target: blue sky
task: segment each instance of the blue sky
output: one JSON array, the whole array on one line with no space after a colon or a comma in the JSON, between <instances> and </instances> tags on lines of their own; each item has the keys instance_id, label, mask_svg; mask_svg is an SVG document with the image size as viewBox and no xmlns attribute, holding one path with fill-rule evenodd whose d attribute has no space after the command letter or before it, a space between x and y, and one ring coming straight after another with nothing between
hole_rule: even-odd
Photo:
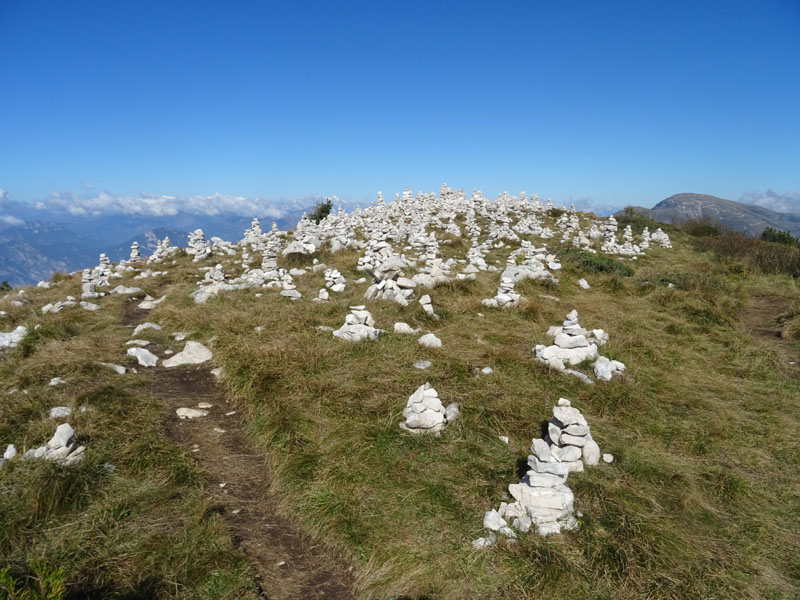
<instances>
[{"instance_id":1,"label":"blue sky","mask_svg":"<svg viewBox=\"0 0 800 600\"><path fill-rule=\"evenodd\" d=\"M388 198L404 188L436 190L442 182L491 194L524 190L555 201L593 207L654 203L674 193L692 191L732 198L796 198L800 211L800 2L794 0L739 2L566 2L452 3L162 2L112 2L0 0L0 187L16 201L39 201L56 192L87 196L141 194L203 196L216 193L254 198L297 197L316 194L371 201L381 189Z\"/></svg>"}]
</instances>

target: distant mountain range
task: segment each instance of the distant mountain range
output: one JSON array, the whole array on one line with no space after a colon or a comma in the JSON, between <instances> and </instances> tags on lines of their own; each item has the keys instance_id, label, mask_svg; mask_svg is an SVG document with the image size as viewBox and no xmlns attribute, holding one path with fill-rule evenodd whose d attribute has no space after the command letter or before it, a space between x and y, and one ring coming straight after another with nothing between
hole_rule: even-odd
<instances>
[{"instance_id":1,"label":"distant mountain range","mask_svg":"<svg viewBox=\"0 0 800 600\"><path fill-rule=\"evenodd\" d=\"M695 219L707 219L752 236L758 236L768 227L789 232L796 237L800 237L800 215L791 213L780 213L759 206L732 201L705 194L680 193L663 200L650 209L642 207L631 207L638 213L645 214L659 222L677 224ZM617 212L616 216L623 214L625 210Z\"/></svg>"},{"instance_id":2,"label":"distant mountain range","mask_svg":"<svg viewBox=\"0 0 800 600\"><path fill-rule=\"evenodd\" d=\"M115 262L128 257L132 242L138 240L143 257L151 254L158 240L168 236L174 245L186 246L188 232L199 228L203 229L207 239L214 236L233 241L239 241L253 218L230 214L210 216L184 213L169 216L106 215L97 217L85 217L63 214L37 215L38 219L17 224L0 223L0 281L7 281L12 285L23 285L49 279L55 272L68 272L97 265L100 252L105 253ZM304 210L293 210L276 221L281 229L294 229ZM262 227L270 228L274 219L267 217L261 219Z\"/></svg>"}]
</instances>

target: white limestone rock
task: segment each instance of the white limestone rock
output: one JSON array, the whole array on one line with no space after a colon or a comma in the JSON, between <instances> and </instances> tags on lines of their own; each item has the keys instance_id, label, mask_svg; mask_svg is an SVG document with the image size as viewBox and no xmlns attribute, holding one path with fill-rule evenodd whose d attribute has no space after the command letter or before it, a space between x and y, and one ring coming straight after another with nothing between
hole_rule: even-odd
<instances>
[{"instance_id":1,"label":"white limestone rock","mask_svg":"<svg viewBox=\"0 0 800 600\"><path fill-rule=\"evenodd\" d=\"M199 342L191 341L187 341L183 350L170 358L163 361L162 364L165 367L172 367L190 364L200 364L209 360L213 357L213 353L205 346Z\"/></svg>"},{"instance_id":2,"label":"white limestone rock","mask_svg":"<svg viewBox=\"0 0 800 600\"><path fill-rule=\"evenodd\" d=\"M400 427L408 432L416 434L431 433L439 435L447 423L455 419L458 413L458 405L450 404L445 408L439 398L437 391L426 382L416 390L409 398L403 413L405 421L400 423Z\"/></svg>"},{"instance_id":3,"label":"white limestone rock","mask_svg":"<svg viewBox=\"0 0 800 600\"><path fill-rule=\"evenodd\" d=\"M138 363L142 366L147 367L155 367L159 359L157 356L148 350L137 346L129 348L128 347L127 354L137 359Z\"/></svg>"},{"instance_id":4,"label":"white limestone rock","mask_svg":"<svg viewBox=\"0 0 800 600\"><path fill-rule=\"evenodd\" d=\"M22 339L28 334L28 330L24 325L20 325L10 332L0 332L0 350L13 348L17 346Z\"/></svg>"},{"instance_id":5,"label":"white limestone rock","mask_svg":"<svg viewBox=\"0 0 800 600\"><path fill-rule=\"evenodd\" d=\"M155 323L147 322L137 325L135 328L132 335L135 337L136 336L143 331L148 329L152 329L158 331L162 330L161 326Z\"/></svg>"},{"instance_id":6,"label":"white limestone rock","mask_svg":"<svg viewBox=\"0 0 800 600\"><path fill-rule=\"evenodd\" d=\"M404 322L398 322L394 324L394 332L400 334L414 334L417 332Z\"/></svg>"},{"instance_id":7,"label":"white limestone rock","mask_svg":"<svg viewBox=\"0 0 800 600\"><path fill-rule=\"evenodd\" d=\"M49 414L49 419L61 419L66 418L70 416L72 412L71 408L64 406L58 406L50 409Z\"/></svg>"},{"instance_id":8,"label":"white limestone rock","mask_svg":"<svg viewBox=\"0 0 800 600\"><path fill-rule=\"evenodd\" d=\"M127 369L123 366L111 363L103 362L96 363L112 370L121 375L126 373Z\"/></svg>"},{"instance_id":9,"label":"white limestone rock","mask_svg":"<svg viewBox=\"0 0 800 600\"><path fill-rule=\"evenodd\" d=\"M178 417L182 420L187 419L192 419L204 417L208 415L208 410L195 408L190 408L182 407L175 410Z\"/></svg>"},{"instance_id":10,"label":"white limestone rock","mask_svg":"<svg viewBox=\"0 0 800 600\"><path fill-rule=\"evenodd\" d=\"M428 333L419 338L418 343L424 347L429 348L442 348L442 340L432 333Z\"/></svg>"}]
</instances>

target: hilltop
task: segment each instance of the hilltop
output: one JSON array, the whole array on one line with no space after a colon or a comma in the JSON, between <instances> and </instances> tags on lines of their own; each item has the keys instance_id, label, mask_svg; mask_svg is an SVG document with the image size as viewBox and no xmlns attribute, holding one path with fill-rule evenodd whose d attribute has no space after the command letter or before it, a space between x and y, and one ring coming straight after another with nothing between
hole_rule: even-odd
<instances>
[{"instance_id":1,"label":"hilltop","mask_svg":"<svg viewBox=\"0 0 800 600\"><path fill-rule=\"evenodd\" d=\"M659 225L641 215L605 219L506 194L494 199L446 188L349 213L337 210L318 223L303 218L293 230L263 229L255 219L239 241L210 241L197 233L179 248L161 240L149 258L137 253L116 265L105 257L83 274L54 276L45 286L15 289L0 299L0 347L0 449L14 443L18 454L0 465L0 578L19 588L27 581L66 586L66 597L260 598L793 598L800 593L799 463L800 329L795 248L748 239L763 253L735 254L739 238L730 233Z\"/></svg>"},{"instance_id":2,"label":"hilltop","mask_svg":"<svg viewBox=\"0 0 800 600\"><path fill-rule=\"evenodd\" d=\"M800 236L800 215L789 213L780 213L759 206L732 201L705 194L680 193L661 201L650 209L642 207L630 207L634 212L645 215L658 222L676 224L698 219L707 219L751 236L758 236L766 227L789 232L796 237ZM618 218L625 210L615 213Z\"/></svg>"}]
</instances>

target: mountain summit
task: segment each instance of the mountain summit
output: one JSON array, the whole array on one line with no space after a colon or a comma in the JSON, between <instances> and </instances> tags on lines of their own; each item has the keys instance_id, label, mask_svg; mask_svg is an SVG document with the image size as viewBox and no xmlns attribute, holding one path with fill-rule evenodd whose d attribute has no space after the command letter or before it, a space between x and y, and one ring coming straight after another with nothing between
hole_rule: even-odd
<instances>
[{"instance_id":1,"label":"mountain summit","mask_svg":"<svg viewBox=\"0 0 800 600\"><path fill-rule=\"evenodd\" d=\"M648 215L656 221L676 224L695 219L709 219L748 235L757 236L767 227L788 231L795 236L800 235L800 215L789 213L780 213L759 206L741 203L705 194L679 193L659 202L651 209L640 207L632 207L636 212ZM621 210L617 216L625 213Z\"/></svg>"}]
</instances>

